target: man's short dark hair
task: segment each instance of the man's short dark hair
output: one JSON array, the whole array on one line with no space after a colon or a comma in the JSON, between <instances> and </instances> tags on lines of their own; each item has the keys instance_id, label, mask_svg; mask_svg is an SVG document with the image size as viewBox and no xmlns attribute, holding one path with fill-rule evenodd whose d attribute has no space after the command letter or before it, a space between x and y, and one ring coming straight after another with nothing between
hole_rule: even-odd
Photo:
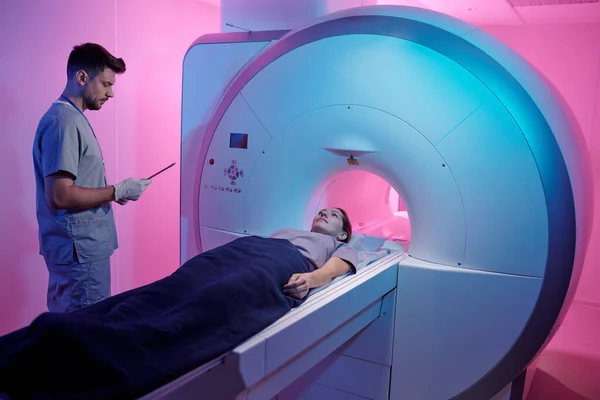
<instances>
[{"instance_id":1,"label":"man's short dark hair","mask_svg":"<svg viewBox=\"0 0 600 400\"><path fill-rule=\"evenodd\" d=\"M126 69L126 65L122 58L117 58L100 45L93 43L85 43L74 47L69 56L67 64L67 74L70 79L75 74L77 70L84 69L90 76L94 77L108 68L119 74L124 73Z\"/></svg>"}]
</instances>

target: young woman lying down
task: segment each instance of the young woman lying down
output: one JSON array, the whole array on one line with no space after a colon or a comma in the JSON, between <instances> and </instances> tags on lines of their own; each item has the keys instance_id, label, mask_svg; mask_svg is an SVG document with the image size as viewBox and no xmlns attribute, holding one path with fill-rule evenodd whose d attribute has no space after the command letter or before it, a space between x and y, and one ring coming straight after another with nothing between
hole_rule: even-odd
<instances>
[{"instance_id":1,"label":"young woman lying down","mask_svg":"<svg viewBox=\"0 0 600 400\"><path fill-rule=\"evenodd\" d=\"M308 293L310 289L326 285L334 278L355 269L358 263L358 254L355 249L347 245L352 235L352 227L346 212L339 208L330 208L319 211L313 220L310 232L291 229L281 229L272 234L272 238L286 239L305 256L314 268L311 272L293 274L289 281L284 287L284 293L300 299L304 298Z\"/></svg>"},{"instance_id":2,"label":"young woman lying down","mask_svg":"<svg viewBox=\"0 0 600 400\"><path fill-rule=\"evenodd\" d=\"M255 236L243 237L193 257L171 275L148 285L122 293L85 308L67 314L45 313L36 318L30 325L0 338L0 392L13 398L98 399L129 399L139 397L232 349L271 324L304 301L310 289L324 285L337 276L354 271L358 261L358 253L347 244L352 234L352 228L346 213L337 207L321 210L314 218L310 232L291 229L280 229L267 238Z\"/></svg>"}]
</instances>

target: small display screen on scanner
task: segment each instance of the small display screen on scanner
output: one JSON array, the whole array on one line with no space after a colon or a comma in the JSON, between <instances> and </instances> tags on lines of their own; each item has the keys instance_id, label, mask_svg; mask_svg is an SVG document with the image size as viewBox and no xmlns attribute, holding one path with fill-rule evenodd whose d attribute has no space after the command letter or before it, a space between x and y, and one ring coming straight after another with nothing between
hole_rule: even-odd
<instances>
[{"instance_id":1,"label":"small display screen on scanner","mask_svg":"<svg viewBox=\"0 0 600 400\"><path fill-rule=\"evenodd\" d=\"M230 133L230 141L229 148L247 149L248 143L248 134L238 133Z\"/></svg>"}]
</instances>

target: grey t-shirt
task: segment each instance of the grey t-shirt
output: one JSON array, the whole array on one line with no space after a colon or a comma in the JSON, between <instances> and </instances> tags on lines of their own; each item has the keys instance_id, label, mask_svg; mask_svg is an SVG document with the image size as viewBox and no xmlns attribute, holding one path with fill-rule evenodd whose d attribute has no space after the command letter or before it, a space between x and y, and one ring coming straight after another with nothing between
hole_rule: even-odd
<instances>
[{"instance_id":1,"label":"grey t-shirt","mask_svg":"<svg viewBox=\"0 0 600 400\"><path fill-rule=\"evenodd\" d=\"M286 228L275 231L271 236L273 238L289 240L316 268L322 267L331 257L336 256L352 264L353 271L356 271L356 267L358 263L358 254L356 250L345 243L339 241L331 236L313 232Z\"/></svg>"},{"instance_id":2,"label":"grey t-shirt","mask_svg":"<svg viewBox=\"0 0 600 400\"><path fill-rule=\"evenodd\" d=\"M80 111L67 102L55 101L41 119L36 132L33 147L33 156L36 184L36 211L39 228L40 253L49 262L59 264L69 264L75 262L90 262L109 257L118 246L114 218L110 203L92 209L80 210L52 210L46 202L44 178L60 170L67 171L75 177L74 186L93 188L106 187L105 169L100 146L87 120Z\"/></svg>"}]
</instances>

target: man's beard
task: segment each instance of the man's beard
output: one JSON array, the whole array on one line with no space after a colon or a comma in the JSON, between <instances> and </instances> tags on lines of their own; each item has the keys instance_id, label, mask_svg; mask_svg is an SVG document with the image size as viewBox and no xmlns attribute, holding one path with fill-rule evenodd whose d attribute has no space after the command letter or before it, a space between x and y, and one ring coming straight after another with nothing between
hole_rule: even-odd
<instances>
[{"instance_id":1,"label":"man's beard","mask_svg":"<svg viewBox=\"0 0 600 400\"><path fill-rule=\"evenodd\" d=\"M100 109L102 105L100 101L96 102L92 101L93 100L86 99L84 98L85 105L87 109L92 110L98 110Z\"/></svg>"}]
</instances>

